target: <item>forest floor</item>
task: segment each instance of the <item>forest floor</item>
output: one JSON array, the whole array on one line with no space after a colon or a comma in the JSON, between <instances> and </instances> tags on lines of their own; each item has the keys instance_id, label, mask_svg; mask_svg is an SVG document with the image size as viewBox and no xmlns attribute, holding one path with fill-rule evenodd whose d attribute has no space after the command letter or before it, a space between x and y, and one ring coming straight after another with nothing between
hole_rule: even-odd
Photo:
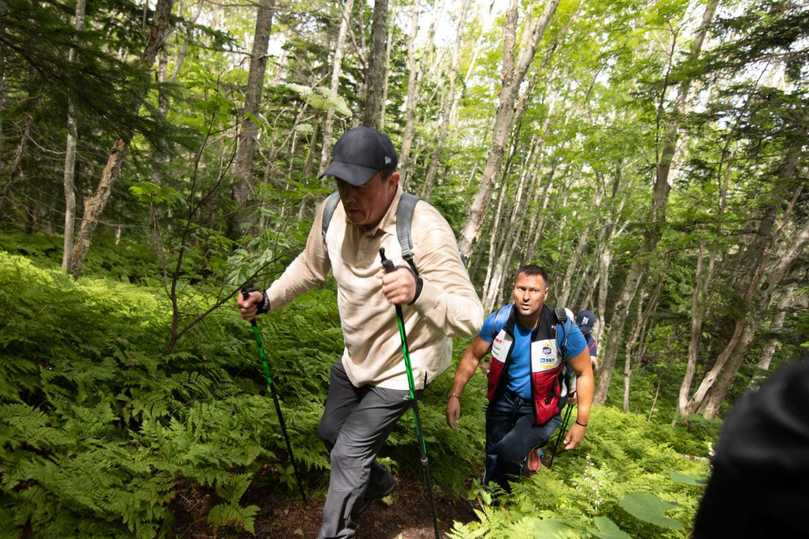
<instances>
[{"instance_id":1,"label":"forest floor","mask_svg":"<svg viewBox=\"0 0 809 539\"><path fill-rule=\"evenodd\" d=\"M310 497L305 505L300 499L274 493L267 487L260 489L248 491L245 502L257 505L261 508L255 519L255 535L245 534L235 535L216 533L207 526L203 518L179 518L175 528L178 538L189 539L210 539L226 537L230 539L266 538L275 539L316 538L320 526L324 496L322 491ZM432 539L434 535L431 508L423 484L412 477L399 476L397 486L391 495L382 500L375 500L359 518L357 539ZM461 498L445 496L435 493L439 525L442 535L451 529L454 521L468 522L476 518L470 503ZM207 505L206 500L197 500L203 505Z\"/></svg>"}]
</instances>

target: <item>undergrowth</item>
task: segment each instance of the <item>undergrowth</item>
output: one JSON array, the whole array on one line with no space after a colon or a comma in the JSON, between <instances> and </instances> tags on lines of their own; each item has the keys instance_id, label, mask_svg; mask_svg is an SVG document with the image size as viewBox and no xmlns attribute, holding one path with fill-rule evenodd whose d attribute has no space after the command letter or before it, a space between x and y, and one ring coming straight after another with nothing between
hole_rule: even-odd
<instances>
[{"instance_id":1,"label":"undergrowth","mask_svg":"<svg viewBox=\"0 0 809 539\"><path fill-rule=\"evenodd\" d=\"M493 506L486 491L472 490L479 497L478 521L465 524L456 523L450 536L455 539L482 537L525 538L529 537L556 538L687 538L708 471L707 458L715 431L702 431L702 438L680 427L675 428L651 422L641 415L624 413L612 407L596 407L591 414L587 436L580 448L559 454L550 469L545 467L532 476L515 483L512 494L501 496ZM695 453L679 453L684 448Z\"/></svg>"},{"instance_id":2,"label":"undergrowth","mask_svg":"<svg viewBox=\"0 0 809 539\"><path fill-rule=\"evenodd\" d=\"M204 520L211 529L252 531L260 508L247 502L268 486L294 497L296 485L271 399L267 396L251 332L230 305L219 309L188 333L171 353L166 352L171 310L161 286L137 286L118 276L71 279L58 270L49 254L36 260L0 251L0 456L0 538L18 538L26 528L33 537L173 537L180 519ZM647 422L644 418L606 408L596 411L584 448L558 457L552 473L545 471L520 484L500 508L484 507L480 522L455 526L455 537L504 536L558 519L585 538L598 517L605 517L636 537L655 536L653 525L635 520L619 506L620 497L637 491L652 492L679 505L666 514L688 526L700 488L674 482L670 474L705 475L706 463L684 458L681 453L704 457L712 429L692 433ZM325 398L329 370L343 348L333 289L309 292L288 307L260 321L296 457L302 464L307 490L324 492L329 459L316 433ZM459 430L448 428L443 414L452 378L451 369L425 390L421 412L436 484L448 494L463 495L482 468L484 432L485 380L478 374L466 388ZM409 412L390 436L383 459L401 473L419 474L412 418ZM202 310L209 298L186 283L183 290L184 305ZM188 492L204 492L209 504L197 504L198 515L183 515ZM683 537L685 532L669 530L664 537ZM458 342L456 357L465 343Z\"/></svg>"}]
</instances>

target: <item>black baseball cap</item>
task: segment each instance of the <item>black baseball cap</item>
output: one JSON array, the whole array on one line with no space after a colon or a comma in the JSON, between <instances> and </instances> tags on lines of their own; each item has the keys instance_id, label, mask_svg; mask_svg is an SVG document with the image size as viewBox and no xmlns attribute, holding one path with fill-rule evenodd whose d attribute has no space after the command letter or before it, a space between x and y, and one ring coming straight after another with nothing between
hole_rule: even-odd
<instances>
[{"instance_id":1,"label":"black baseball cap","mask_svg":"<svg viewBox=\"0 0 809 539\"><path fill-rule=\"evenodd\" d=\"M586 309L578 311L576 318L576 321L583 334L587 335L591 334L595 324L598 319L596 315L591 311Z\"/></svg>"},{"instance_id":2,"label":"black baseball cap","mask_svg":"<svg viewBox=\"0 0 809 539\"><path fill-rule=\"evenodd\" d=\"M380 170L395 170L398 163L397 154L388 136L372 128L363 126L350 129L344 133L334 146L332 162L320 176L332 176L356 186L363 185Z\"/></svg>"}]
</instances>

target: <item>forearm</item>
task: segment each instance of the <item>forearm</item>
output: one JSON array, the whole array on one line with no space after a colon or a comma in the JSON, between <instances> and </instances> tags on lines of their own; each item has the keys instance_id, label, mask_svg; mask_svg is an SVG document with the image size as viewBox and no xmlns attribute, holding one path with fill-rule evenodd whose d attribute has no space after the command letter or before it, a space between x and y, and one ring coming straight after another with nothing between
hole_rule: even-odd
<instances>
[{"instance_id":1,"label":"forearm","mask_svg":"<svg viewBox=\"0 0 809 539\"><path fill-rule=\"evenodd\" d=\"M280 277L267 289L265 293L269 300L269 309L274 310L285 305L302 293L314 287L323 283L331 267L322 236L322 205L316 211L316 217L309 232L306 244L303 250L286 269Z\"/></svg>"},{"instance_id":2,"label":"forearm","mask_svg":"<svg viewBox=\"0 0 809 539\"><path fill-rule=\"evenodd\" d=\"M301 253L286 269L283 273L265 292L269 302L270 309L275 310L285 305L304 292L324 282L326 273L326 268L313 267L307 262L305 253Z\"/></svg>"},{"instance_id":3,"label":"forearm","mask_svg":"<svg viewBox=\"0 0 809 539\"><path fill-rule=\"evenodd\" d=\"M480 361L468 349L463 355L456 371L454 380L450 394L460 397L464 390L465 386L474 374Z\"/></svg>"},{"instance_id":4,"label":"forearm","mask_svg":"<svg viewBox=\"0 0 809 539\"><path fill-rule=\"evenodd\" d=\"M577 377L576 389L577 393L577 422L583 425L587 425L589 420L590 411L593 399L594 391L594 378L591 371L588 373L584 373Z\"/></svg>"}]
</instances>

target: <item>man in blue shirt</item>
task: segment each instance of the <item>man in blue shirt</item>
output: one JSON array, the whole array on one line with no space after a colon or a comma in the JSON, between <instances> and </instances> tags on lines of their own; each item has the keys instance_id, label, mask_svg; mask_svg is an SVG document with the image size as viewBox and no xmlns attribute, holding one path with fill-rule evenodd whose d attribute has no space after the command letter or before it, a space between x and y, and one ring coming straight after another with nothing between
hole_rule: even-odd
<instances>
[{"instance_id":1,"label":"man in blue shirt","mask_svg":"<svg viewBox=\"0 0 809 539\"><path fill-rule=\"evenodd\" d=\"M547 273L539 266L527 265L519 268L512 296L513 302L502 307L487 317L479 334L465 351L460 361L449 397L446 413L448 424L455 429L461 413L460 397L466 384L485 355L491 351L492 359L488 372L488 397L490 402L486 414L486 461L484 483L494 481L509 491L508 480L519 475L531 449L545 444L561 422L560 413L567 390L564 386L564 368L567 363L576 374L578 407L576 422L565 435L565 449L574 449L585 436L593 395L594 381L588 348L571 312L562 309L554 310L544 304L549 290Z\"/></svg>"}]
</instances>

